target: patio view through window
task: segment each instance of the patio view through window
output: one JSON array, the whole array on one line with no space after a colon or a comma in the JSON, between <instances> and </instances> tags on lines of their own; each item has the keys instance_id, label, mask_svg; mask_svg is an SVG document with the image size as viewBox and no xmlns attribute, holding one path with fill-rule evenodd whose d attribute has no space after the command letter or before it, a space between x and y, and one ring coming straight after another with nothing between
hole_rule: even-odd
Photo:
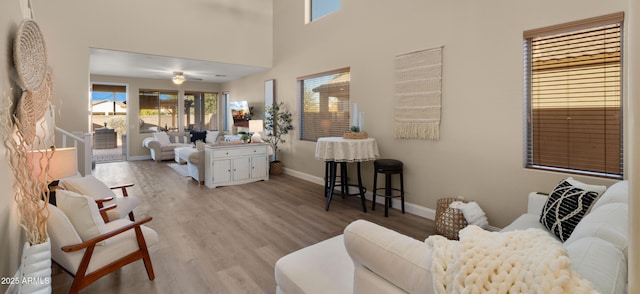
<instances>
[{"instance_id":1,"label":"patio view through window","mask_svg":"<svg viewBox=\"0 0 640 294\"><path fill-rule=\"evenodd\" d=\"M146 90L140 90L139 94L140 112L139 110L140 126L140 131L174 130L172 131L178 130L178 91L172 91Z\"/></svg>"},{"instance_id":2,"label":"patio view through window","mask_svg":"<svg viewBox=\"0 0 640 294\"><path fill-rule=\"evenodd\" d=\"M185 92L184 99L184 112L183 123L185 130L218 130L217 120L218 121L217 111L218 103L218 93L189 92Z\"/></svg>"},{"instance_id":3,"label":"patio view through window","mask_svg":"<svg viewBox=\"0 0 640 294\"><path fill-rule=\"evenodd\" d=\"M621 178L623 171L623 157L621 87L622 57L622 15L617 14L581 21L579 25L569 24L525 32L525 82L527 86L527 148L526 161L527 167L562 170L579 173Z\"/></svg>"},{"instance_id":4,"label":"patio view through window","mask_svg":"<svg viewBox=\"0 0 640 294\"><path fill-rule=\"evenodd\" d=\"M349 128L350 68L345 68L337 70L304 77L298 78L299 88L299 96L301 100L302 109L300 133L300 138L303 140L315 141L321 137L342 136Z\"/></svg>"}]
</instances>

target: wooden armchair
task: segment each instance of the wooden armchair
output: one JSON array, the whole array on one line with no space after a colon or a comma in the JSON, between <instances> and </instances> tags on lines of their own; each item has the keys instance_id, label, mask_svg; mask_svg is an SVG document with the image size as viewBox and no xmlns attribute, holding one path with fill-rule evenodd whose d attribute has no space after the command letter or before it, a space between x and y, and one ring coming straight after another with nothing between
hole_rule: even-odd
<instances>
[{"instance_id":1,"label":"wooden armchair","mask_svg":"<svg viewBox=\"0 0 640 294\"><path fill-rule=\"evenodd\" d=\"M158 237L155 231L143 225L151 220L151 216L135 223L125 218L104 223L106 212L115 209L115 203L99 210L93 198L64 190L58 190L57 195L57 203L58 207L48 204L49 216L47 223L51 246L51 259L74 278L71 288L69 293L76 293L100 278L132 262L143 259L149 280L155 279L150 256L147 247L157 243Z\"/></svg>"},{"instance_id":2,"label":"wooden armchair","mask_svg":"<svg viewBox=\"0 0 640 294\"><path fill-rule=\"evenodd\" d=\"M120 219L128 215L131 221L135 221L133 210L142 203L138 197L128 195L127 188L134 186L134 184L128 184L109 187L105 183L90 175L83 177L75 177L62 179L59 184L63 189L75 192L82 195L86 195L95 199L99 208L115 204L117 206L109 210L106 213L109 218L104 221ZM113 190L121 190L123 197L117 197Z\"/></svg>"}]
</instances>

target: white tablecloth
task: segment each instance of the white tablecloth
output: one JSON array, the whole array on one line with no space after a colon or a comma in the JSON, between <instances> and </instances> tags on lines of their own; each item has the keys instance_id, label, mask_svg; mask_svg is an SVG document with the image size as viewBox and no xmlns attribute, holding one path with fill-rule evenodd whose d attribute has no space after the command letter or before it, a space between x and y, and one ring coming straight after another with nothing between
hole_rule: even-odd
<instances>
[{"instance_id":1,"label":"white tablecloth","mask_svg":"<svg viewBox=\"0 0 640 294\"><path fill-rule=\"evenodd\" d=\"M341 162L357 162L373 160L379 157L379 153L377 143L374 138L360 139L345 139L341 137L325 137L317 139L315 158L319 160Z\"/></svg>"}]
</instances>

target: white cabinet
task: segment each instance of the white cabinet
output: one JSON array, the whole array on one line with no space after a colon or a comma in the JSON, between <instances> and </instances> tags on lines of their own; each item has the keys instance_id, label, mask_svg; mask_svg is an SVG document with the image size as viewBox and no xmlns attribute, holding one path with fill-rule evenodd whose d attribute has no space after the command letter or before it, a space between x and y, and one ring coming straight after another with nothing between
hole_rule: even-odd
<instances>
[{"instance_id":1,"label":"white cabinet","mask_svg":"<svg viewBox=\"0 0 640 294\"><path fill-rule=\"evenodd\" d=\"M254 143L252 144L244 144L222 145L206 146L205 151L205 185L210 188L214 188L218 186L242 184L262 180L268 180L268 163L267 144L261 143Z\"/></svg>"}]
</instances>

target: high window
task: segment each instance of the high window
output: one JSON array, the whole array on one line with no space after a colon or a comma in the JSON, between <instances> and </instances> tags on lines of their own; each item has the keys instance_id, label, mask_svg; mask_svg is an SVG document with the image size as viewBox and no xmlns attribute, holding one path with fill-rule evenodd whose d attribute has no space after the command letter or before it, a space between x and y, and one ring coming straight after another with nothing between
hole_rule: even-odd
<instances>
[{"instance_id":1,"label":"high window","mask_svg":"<svg viewBox=\"0 0 640 294\"><path fill-rule=\"evenodd\" d=\"M350 68L346 68L337 70L298 78L299 90L299 98L301 102L302 109L300 133L300 138L303 140L315 141L321 137L342 136L349 128Z\"/></svg>"},{"instance_id":2,"label":"high window","mask_svg":"<svg viewBox=\"0 0 640 294\"><path fill-rule=\"evenodd\" d=\"M328 14L338 10L340 7L340 0L306 0L305 8L306 18L306 24Z\"/></svg>"},{"instance_id":3,"label":"high window","mask_svg":"<svg viewBox=\"0 0 640 294\"><path fill-rule=\"evenodd\" d=\"M622 32L623 14L619 13L570 23L524 32L525 74L527 109L527 134L526 167L549 169L585 174L621 178L623 173L623 153L621 87L622 65Z\"/></svg>"},{"instance_id":4,"label":"high window","mask_svg":"<svg viewBox=\"0 0 640 294\"><path fill-rule=\"evenodd\" d=\"M178 130L178 91L145 90L139 90L139 104L140 131L174 130Z\"/></svg>"},{"instance_id":5,"label":"high window","mask_svg":"<svg viewBox=\"0 0 640 294\"><path fill-rule=\"evenodd\" d=\"M218 93L189 92L185 92L184 97L184 118L183 125L186 130L218 130L218 118L217 114L218 100Z\"/></svg>"}]
</instances>

